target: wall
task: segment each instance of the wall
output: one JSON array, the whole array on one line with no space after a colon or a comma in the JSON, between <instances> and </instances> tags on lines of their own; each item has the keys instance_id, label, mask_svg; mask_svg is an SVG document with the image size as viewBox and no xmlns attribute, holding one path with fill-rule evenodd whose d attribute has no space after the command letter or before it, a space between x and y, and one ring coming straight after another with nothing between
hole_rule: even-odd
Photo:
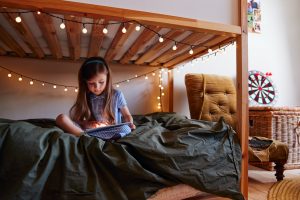
<instances>
[{"instance_id":1,"label":"wall","mask_svg":"<svg viewBox=\"0 0 300 200\"><path fill-rule=\"evenodd\" d=\"M101 5L120 8L150 12L182 17L220 23L238 25L238 2L239 0L203 0L199 1L195 0L171 0L173 1L167 0L112 0L68 0L70 1L97 5Z\"/></svg>"},{"instance_id":2,"label":"wall","mask_svg":"<svg viewBox=\"0 0 300 200\"><path fill-rule=\"evenodd\" d=\"M299 54L300 50L300 30L299 21L300 15L299 11L300 5L300 0L290 0L286 1L276 0L261 0L262 10L262 34L249 33L248 43L249 41L249 70L258 70L264 72L272 72L273 76L271 77L278 91L278 100L275 106L300 106L300 90L299 92L300 81L299 77L300 71L299 62L300 64L300 58ZM231 46L225 55L219 55L205 63L199 62L193 66L189 63L182 68L179 73L174 72L174 99L177 99L174 103L174 111L184 114L189 116L189 111L184 83L184 75L187 73L203 73L227 75L234 79L235 75L235 67L236 63L235 56L236 50L235 46Z\"/></svg>"},{"instance_id":3,"label":"wall","mask_svg":"<svg viewBox=\"0 0 300 200\"><path fill-rule=\"evenodd\" d=\"M6 70L0 69L0 118L20 119L29 118L54 118L60 113L67 113L75 100L76 94L72 88L65 92L63 87L54 89L49 85L43 86L36 82L31 86L28 79L23 78L23 82L19 82L17 76L13 76L12 78L8 78ZM50 82L60 83L66 85L77 85L77 73L81 63L77 62L49 60L41 60L5 57L0 57L0 65L8 68L18 73ZM135 79L128 83L124 83L118 89L123 92L127 101L131 113L138 114L153 112L158 111L156 98L159 93L158 86L158 77L149 76L148 80L142 78ZM117 82L142 74L149 72L156 68L143 67L135 68L129 66L111 65L113 76L113 82ZM167 99L163 102L167 103Z\"/></svg>"}]
</instances>

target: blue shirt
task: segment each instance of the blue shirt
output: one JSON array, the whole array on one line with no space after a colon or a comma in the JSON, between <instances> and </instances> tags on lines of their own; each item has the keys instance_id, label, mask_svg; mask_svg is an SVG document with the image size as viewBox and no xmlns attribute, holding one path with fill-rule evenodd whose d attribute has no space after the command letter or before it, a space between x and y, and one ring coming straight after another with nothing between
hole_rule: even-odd
<instances>
[{"instance_id":1,"label":"blue shirt","mask_svg":"<svg viewBox=\"0 0 300 200\"><path fill-rule=\"evenodd\" d=\"M96 95L92 93L89 93L88 98L89 96L88 100L91 106L91 111L97 121L106 121L103 117L103 111L105 104L105 94ZM120 109L125 106L127 105L126 101L122 92L118 90L113 89L112 94L113 92L112 99L112 105L114 113L115 119L116 124L122 123L121 119L122 115Z\"/></svg>"}]
</instances>

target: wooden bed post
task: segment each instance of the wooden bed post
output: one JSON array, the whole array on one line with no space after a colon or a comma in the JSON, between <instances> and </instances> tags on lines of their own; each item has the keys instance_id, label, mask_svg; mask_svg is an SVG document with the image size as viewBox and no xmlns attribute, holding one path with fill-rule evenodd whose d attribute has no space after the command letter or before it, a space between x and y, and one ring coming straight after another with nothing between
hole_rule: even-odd
<instances>
[{"instance_id":1,"label":"wooden bed post","mask_svg":"<svg viewBox=\"0 0 300 200\"><path fill-rule=\"evenodd\" d=\"M242 33L237 37L236 46L237 44L236 53L236 65L237 87L237 118L238 123L237 130L239 135L242 152L241 178L241 191L246 199L248 199L248 137L249 133L248 124L249 119L248 118L248 45L247 14L247 0L239 0L239 24L242 29Z\"/></svg>"},{"instance_id":2,"label":"wooden bed post","mask_svg":"<svg viewBox=\"0 0 300 200\"><path fill-rule=\"evenodd\" d=\"M168 73L168 92L169 96L168 109L169 112L173 112L173 90L174 86L173 77L174 79L173 71L170 73Z\"/></svg>"}]
</instances>

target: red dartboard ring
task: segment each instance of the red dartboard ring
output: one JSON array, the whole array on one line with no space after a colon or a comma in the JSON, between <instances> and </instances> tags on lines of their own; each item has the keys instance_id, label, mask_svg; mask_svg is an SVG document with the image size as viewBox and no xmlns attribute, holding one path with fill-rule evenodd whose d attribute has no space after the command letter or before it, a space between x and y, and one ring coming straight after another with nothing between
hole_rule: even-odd
<instances>
[{"instance_id":1,"label":"red dartboard ring","mask_svg":"<svg viewBox=\"0 0 300 200\"><path fill-rule=\"evenodd\" d=\"M277 99L277 92L275 87L271 79L263 73L259 71L249 71L248 78L248 92L249 96L250 104L255 105L273 105L276 103Z\"/></svg>"}]
</instances>

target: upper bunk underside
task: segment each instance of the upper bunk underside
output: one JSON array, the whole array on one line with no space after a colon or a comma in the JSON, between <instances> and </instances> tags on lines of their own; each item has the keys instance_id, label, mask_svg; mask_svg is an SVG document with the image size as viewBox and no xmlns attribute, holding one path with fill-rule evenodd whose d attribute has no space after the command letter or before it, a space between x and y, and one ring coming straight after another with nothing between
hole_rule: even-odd
<instances>
[{"instance_id":1,"label":"upper bunk underside","mask_svg":"<svg viewBox=\"0 0 300 200\"><path fill-rule=\"evenodd\" d=\"M179 64L183 63L201 56L208 53L208 50L216 50L235 41L236 36L241 34L240 27L233 25L227 25L158 14L109 7L78 3L61 1L53 1L49 2L37 1L31 1L5 0L0 2L1 9L0 22L0 55L25 57L45 59L79 60L93 56L102 56L109 62L113 62L123 64L132 64L157 67L160 66L172 68ZM21 17L21 22L17 23L16 17ZM62 23L66 26L63 30L61 27ZM212 53L219 53L218 50Z\"/></svg>"}]
</instances>

